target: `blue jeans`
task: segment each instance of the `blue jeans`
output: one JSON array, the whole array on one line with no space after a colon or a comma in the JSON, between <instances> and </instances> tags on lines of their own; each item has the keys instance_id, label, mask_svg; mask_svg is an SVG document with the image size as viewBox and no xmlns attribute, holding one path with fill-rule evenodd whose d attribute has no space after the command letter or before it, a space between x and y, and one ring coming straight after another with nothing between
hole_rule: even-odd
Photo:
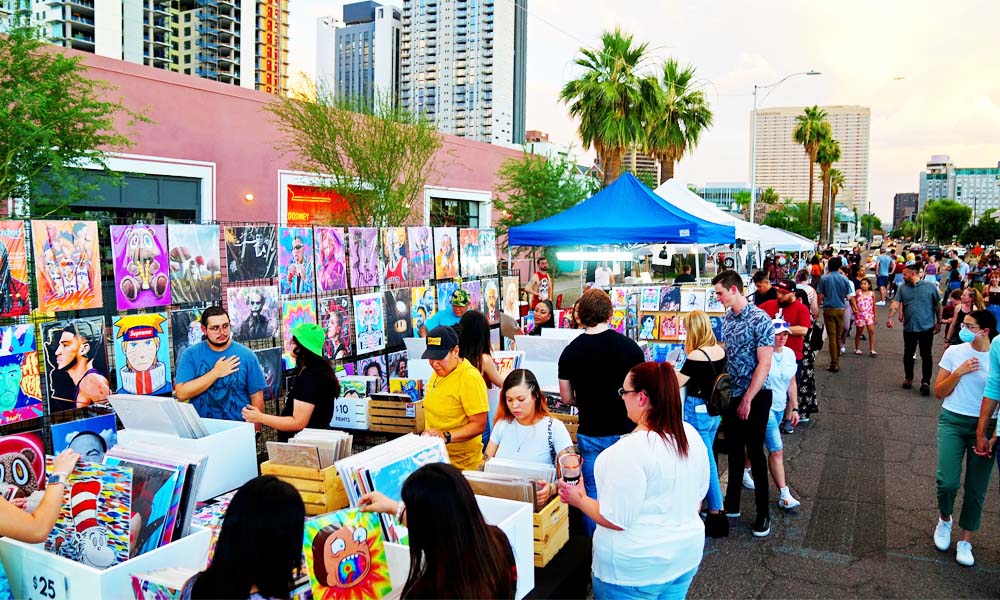
<instances>
[{"instance_id":1,"label":"blue jeans","mask_svg":"<svg viewBox=\"0 0 1000 600\"><path fill-rule=\"evenodd\" d=\"M577 448L583 460L582 473L587 496L594 499L598 499L594 470L596 459L601 452L619 440L621 436L590 436L577 434ZM597 525L588 517L583 514L583 522L588 534L592 537Z\"/></svg>"},{"instance_id":2,"label":"blue jeans","mask_svg":"<svg viewBox=\"0 0 1000 600\"><path fill-rule=\"evenodd\" d=\"M640 586L625 586L607 583L592 575L593 593L595 600L649 600L653 599L662 600L682 600L686 598L688 590L698 569L697 567L673 580L665 583Z\"/></svg>"},{"instance_id":3,"label":"blue jeans","mask_svg":"<svg viewBox=\"0 0 1000 600\"><path fill-rule=\"evenodd\" d=\"M765 434L765 446L769 453L776 452L783 450L783 444L779 426L784 416L784 410L772 410L769 415L767 428Z\"/></svg>"},{"instance_id":4,"label":"blue jeans","mask_svg":"<svg viewBox=\"0 0 1000 600\"><path fill-rule=\"evenodd\" d=\"M723 499L716 460L713 449L715 438L721 422L721 416L711 416L706 412L700 412L696 410L697 406L705 404L703 399L687 395L684 406L684 421L693 426L699 433L707 448L708 452L710 471L710 477L708 493L708 510L713 511L721 511L723 507Z\"/></svg>"}]
</instances>

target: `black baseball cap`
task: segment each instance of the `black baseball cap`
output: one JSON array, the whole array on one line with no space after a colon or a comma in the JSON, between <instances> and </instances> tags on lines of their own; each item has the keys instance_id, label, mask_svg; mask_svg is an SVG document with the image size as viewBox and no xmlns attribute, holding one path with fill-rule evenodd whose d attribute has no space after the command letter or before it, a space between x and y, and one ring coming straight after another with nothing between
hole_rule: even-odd
<instances>
[{"instance_id":1,"label":"black baseball cap","mask_svg":"<svg viewBox=\"0 0 1000 600\"><path fill-rule=\"evenodd\" d=\"M449 326L438 326L429 331L426 339L427 347L422 355L422 359L433 360L440 360L446 357L459 343L458 337L454 329Z\"/></svg>"}]
</instances>

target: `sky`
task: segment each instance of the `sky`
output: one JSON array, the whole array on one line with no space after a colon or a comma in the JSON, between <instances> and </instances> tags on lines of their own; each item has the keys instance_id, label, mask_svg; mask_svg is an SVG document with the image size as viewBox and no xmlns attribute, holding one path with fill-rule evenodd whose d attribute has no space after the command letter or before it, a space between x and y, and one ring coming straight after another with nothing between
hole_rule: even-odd
<instances>
[{"instance_id":1,"label":"sky","mask_svg":"<svg viewBox=\"0 0 1000 600\"><path fill-rule=\"evenodd\" d=\"M841 0L835 3L797 0L690 0L528 0L527 101L526 128L546 131L553 142L581 147L574 122L558 98L562 84L580 74L573 62L581 47L598 45L601 32L618 27L650 45L650 69L669 56L694 66L714 114L714 123L697 147L676 165L675 177L684 183L749 182L750 119L753 85L773 83L792 73L815 69L822 76L790 78L761 100L758 107L854 104L871 108L869 197L873 211L885 220L891 219L893 194L919 191L919 173L932 154L948 154L957 167L995 167L1000 161L1000 42L993 29L1000 20L1000 3L995 0L960 0L954 4L916 0ZM314 77L316 18L341 15L341 0L290 0L290 72ZM389 0L388 4L402 5L402 0Z\"/></svg>"}]
</instances>

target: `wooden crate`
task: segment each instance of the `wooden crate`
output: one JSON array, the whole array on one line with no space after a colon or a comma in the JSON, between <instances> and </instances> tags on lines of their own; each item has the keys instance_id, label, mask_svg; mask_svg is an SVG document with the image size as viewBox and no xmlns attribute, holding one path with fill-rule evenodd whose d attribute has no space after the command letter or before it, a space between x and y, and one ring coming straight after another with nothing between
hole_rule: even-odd
<instances>
[{"instance_id":1,"label":"wooden crate","mask_svg":"<svg viewBox=\"0 0 1000 600\"><path fill-rule=\"evenodd\" d=\"M412 402L389 400L377 400L373 398L370 402L370 417L369 430L378 432L399 433L421 433L424 429L424 410L423 401ZM408 406L412 407L411 416L407 416Z\"/></svg>"},{"instance_id":2,"label":"wooden crate","mask_svg":"<svg viewBox=\"0 0 1000 600\"><path fill-rule=\"evenodd\" d=\"M321 470L303 467L284 465L273 465L268 461L261 464L261 473L273 475L293 485L299 492L305 504L306 513L310 515L318 515L346 508L349 504L342 482L335 468L331 466Z\"/></svg>"},{"instance_id":3,"label":"wooden crate","mask_svg":"<svg viewBox=\"0 0 1000 600\"><path fill-rule=\"evenodd\" d=\"M569 540L569 517L568 505L555 498L539 512L533 514L534 560L534 566L539 567L545 567Z\"/></svg>"},{"instance_id":4,"label":"wooden crate","mask_svg":"<svg viewBox=\"0 0 1000 600\"><path fill-rule=\"evenodd\" d=\"M551 416L563 422L567 429L574 445L577 443L577 434L579 419L578 415L572 415L560 413L550 413Z\"/></svg>"}]
</instances>

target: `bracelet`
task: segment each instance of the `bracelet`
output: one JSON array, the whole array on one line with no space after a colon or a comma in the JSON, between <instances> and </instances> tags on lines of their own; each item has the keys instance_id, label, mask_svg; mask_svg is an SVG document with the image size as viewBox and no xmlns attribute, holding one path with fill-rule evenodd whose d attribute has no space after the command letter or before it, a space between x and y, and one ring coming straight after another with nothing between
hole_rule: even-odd
<instances>
[{"instance_id":1,"label":"bracelet","mask_svg":"<svg viewBox=\"0 0 1000 600\"><path fill-rule=\"evenodd\" d=\"M405 511L405 505L401 500L398 504L395 516L398 522L402 520L402 515Z\"/></svg>"}]
</instances>

